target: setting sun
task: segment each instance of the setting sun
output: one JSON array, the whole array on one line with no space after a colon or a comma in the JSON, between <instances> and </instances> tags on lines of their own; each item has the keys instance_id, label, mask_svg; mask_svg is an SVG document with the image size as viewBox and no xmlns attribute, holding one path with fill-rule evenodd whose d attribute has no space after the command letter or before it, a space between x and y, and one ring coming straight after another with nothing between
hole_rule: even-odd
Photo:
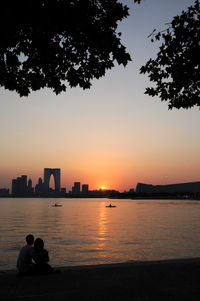
<instances>
[{"instance_id":1,"label":"setting sun","mask_svg":"<svg viewBox=\"0 0 200 301\"><path fill-rule=\"evenodd\" d=\"M105 186L101 186L100 188L101 190L105 190L107 188Z\"/></svg>"}]
</instances>

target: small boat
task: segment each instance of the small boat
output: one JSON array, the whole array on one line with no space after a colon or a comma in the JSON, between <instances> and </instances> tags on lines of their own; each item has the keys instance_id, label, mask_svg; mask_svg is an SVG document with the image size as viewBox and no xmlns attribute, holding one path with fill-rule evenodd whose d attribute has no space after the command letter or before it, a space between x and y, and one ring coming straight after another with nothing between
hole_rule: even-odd
<instances>
[{"instance_id":1,"label":"small boat","mask_svg":"<svg viewBox=\"0 0 200 301\"><path fill-rule=\"evenodd\" d=\"M53 205L51 206L53 207L61 207L63 205L56 203Z\"/></svg>"},{"instance_id":2,"label":"small boat","mask_svg":"<svg viewBox=\"0 0 200 301\"><path fill-rule=\"evenodd\" d=\"M115 208L116 206L111 204L105 207L109 208Z\"/></svg>"}]
</instances>

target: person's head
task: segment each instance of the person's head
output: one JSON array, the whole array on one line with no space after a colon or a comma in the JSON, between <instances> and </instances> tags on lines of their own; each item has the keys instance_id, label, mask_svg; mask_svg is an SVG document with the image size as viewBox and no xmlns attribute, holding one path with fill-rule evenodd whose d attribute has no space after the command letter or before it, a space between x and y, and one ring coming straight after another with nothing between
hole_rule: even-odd
<instances>
[{"instance_id":1,"label":"person's head","mask_svg":"<svg viewBox=\"0 0 200 301\"><path fill-rule=\"evenodd\" d=\"M35 242L34 243L34 249L36 249L38 251L42 251L44 247L44 243L42 239L40 238L36 238Z\"/></svg>"},{"instance_id":2,"label":"person's head","mask_svg":"<svg viewBox=\"0 0 200 301\"><path fill-rule=\"evenodd\" d=\"M34 236L31 234L30 234L26 236L26 241L28 245L33 245L34 241Z\"/></svg>"}]
</instances>

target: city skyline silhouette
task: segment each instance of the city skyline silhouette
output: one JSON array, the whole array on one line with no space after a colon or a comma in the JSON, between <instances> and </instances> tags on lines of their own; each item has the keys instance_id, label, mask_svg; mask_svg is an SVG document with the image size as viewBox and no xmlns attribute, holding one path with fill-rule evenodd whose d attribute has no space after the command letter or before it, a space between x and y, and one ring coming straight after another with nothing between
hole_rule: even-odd
<instances>
[{"instance_id":1,"label":"city skyline silhouette","mask_svg":"<svg viewBox=\"0 0 200 301\"><path fill-rule=\"evenodd\" d=\"M103 185L95 189L89 189L90 185L76 181L68 192L65 186L61 187L61 168L44 168L44 172L43 177L39 177L36 185L34 185L30 176L24 175L19 176L15 179L12 179L12 183L11 190L4 187L0 187L0 197L51 197L51 196L58 197L97 197L128 198L147 197L151 197L184 198L191 198L200 199L200 182L194 182L178 183L159 185L153 185L149 183L142 183L138 182L136 186L131 188L127 191L119 191L114 188L110 189Z\"/></svg>"}]
</instances>

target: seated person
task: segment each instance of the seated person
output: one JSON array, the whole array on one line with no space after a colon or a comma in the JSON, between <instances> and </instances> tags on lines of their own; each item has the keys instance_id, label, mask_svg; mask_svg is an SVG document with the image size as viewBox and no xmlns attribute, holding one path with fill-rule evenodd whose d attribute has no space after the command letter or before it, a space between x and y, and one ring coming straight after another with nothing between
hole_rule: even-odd
<instances>
[{"instance_id":1,"label":"seated person","mask_svg":"<svg viewBox=\"0 0 200 301\"><path fill-rule=\"evenodd\" d=\"M49 260L48 252L45 248L44 250L44 243L42 239L41 238L37 238L34 243L33 254L33 259L35 263L35 273L38 274L48 274L53 272L53 271L52 267L48 264Z\"/></svg>"},{"instance_id":2,"label":"seated person","mask_svg":"<svg viewBox=\"0 0 200 301\"><path fill-rule=\"evenodd\" d=\"M31 274L33 270L34 266L32 259L33 250L32 246L34 242L34 236L31 234L30 234L26 236L26 239L27 245L26 245L20 249L19 255L17 261L17 268L20 274Z\"/></svg>"}]
</instances>

